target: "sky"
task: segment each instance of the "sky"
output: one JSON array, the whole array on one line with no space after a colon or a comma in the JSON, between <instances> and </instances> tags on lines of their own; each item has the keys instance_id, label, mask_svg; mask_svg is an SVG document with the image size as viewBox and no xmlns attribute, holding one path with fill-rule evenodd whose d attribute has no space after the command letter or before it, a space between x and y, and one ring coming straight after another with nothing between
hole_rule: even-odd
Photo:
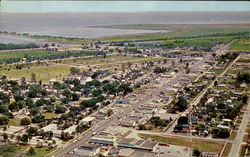
<instances>
[{"instance_id":1,"label":"sky","mask_svg":"<svg viewBox=\"0 0 250 157\"><path fill-rule=\"evenodd\" d=\"M168 11L217 11L221 12L234 11L250 11L250 2L246 1L185 1L126 1L62 1L64 0L58 1L21 1L23 0L15 1L11 0L11 1L6 0L2 0L0 3L0 12L60 12L145 12Z\"/></svg>"}]
</instances>

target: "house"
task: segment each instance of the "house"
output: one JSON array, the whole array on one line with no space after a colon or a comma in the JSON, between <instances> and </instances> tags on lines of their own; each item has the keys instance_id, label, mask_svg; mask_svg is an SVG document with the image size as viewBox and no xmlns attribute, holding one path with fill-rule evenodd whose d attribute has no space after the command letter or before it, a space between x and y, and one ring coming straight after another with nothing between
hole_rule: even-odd
<instances>
[{"instance_id":1,"label":"house","mask_svg":"<svg viewBox=\"0 0 250 157\"><path fill-rule=\"evenodd\" d=\"M100 146L92 144L86 143L84 144L83 144L79 147L75 149L74 149L73 153L76 155L83 157L93 157L97 155L100 151Z\"/></svg>"},{"instance_id":2,"label":"house","mask_svg":"<svg viewBox=\"0 0 250 157\"><path fill-rule=\"evenodd\" d=\"M64 130L62 130L58 129L57 124L50 124L46 126L41 129L46 132L51 131L52 131L53 135L53 137L61 138L59 137L61 137L61 133L64 132L66 133L67 131L70 135L71 134L76 131L76 129L77 125L73 125L68 128Z\"/></svg>"},{"instance_id":3,"label":"house","mask_svg":"<svg viewBox=\"0 0 250 157\"><path fill-rule=\"evenodd\" d=\"M57 128L57 124L50 124L46 126L41 129L46 132L48 131L52 131L53 135L53 137L55 137L60 138L61 136L61 134L62 130L58 130Z\"/></svg>"},{"instance_id":4,"label":"house","mask_svg":"<svg viewBox=\"0 0 250 157\"><path fill-rule=\"evenodd\" d=\"M219 82L218 87L225 87L226 85L222 83L220 83Z\"/></svg>"},{"instance_id":5,"label":"house","mask_svg":"<svg viewBox=\"0 0 250 157\"><path fill-rule=\"evenodd\" d=\"M223 125L220 124L216 126L221 129L228 129L229 131L230 127Z\"/></svg>"},{"instance_id":6,"label":"house","mask_svg":"<svg viewBox=\"0 0 250 157\"><path fill-rule=\"evenodd\" d=\"M93 117L86 117L81 120L80 121L81 124L91 126L95 120L97 118Z\"/></svg>"},{"instance_id":7,"label":"house","mask_svg":"<svg viewBox=\"0 0 250 157\"><path fill-rule=\"evenodd\" d=\"M239 85L241 86L239 87L243 88L247 88L248 87L246 83L243 83Z\"/></svg>"}]
</instances>

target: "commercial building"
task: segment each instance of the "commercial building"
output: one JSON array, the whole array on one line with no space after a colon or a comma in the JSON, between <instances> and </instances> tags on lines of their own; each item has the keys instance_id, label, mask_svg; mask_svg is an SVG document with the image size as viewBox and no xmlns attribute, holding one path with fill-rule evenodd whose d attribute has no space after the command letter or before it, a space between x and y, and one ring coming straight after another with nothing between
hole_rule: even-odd
<instances>
[{"instance_id":1,"label":"commercial building","mask_svg":"<svg viewBox=\"0 0 250 157\"><path fill-rule=\"evenodd\" d=\"M82 157L93 157L97 155L100 151L100 147L97 145L86 143L84 144L83 144L79 147L73 150L75 151L73 151L74 155L76 155Z\"/></svg>"}]
</instances>

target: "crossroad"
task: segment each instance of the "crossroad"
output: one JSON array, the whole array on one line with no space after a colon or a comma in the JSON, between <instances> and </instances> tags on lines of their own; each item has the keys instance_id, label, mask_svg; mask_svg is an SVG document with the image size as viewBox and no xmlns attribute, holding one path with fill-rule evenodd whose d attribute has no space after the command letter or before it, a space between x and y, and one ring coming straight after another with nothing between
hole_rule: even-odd
<instances>
[{"instance_id":1,"label":"crossroad","mask_svg":"<svg viewBox=\"0 0 250 157\"><path fill-rule=\"evenodd\" d=\"M145 94L143 95L141 95L141 99L140 99L136 102L123 110L118 114L115 114L108 118L109 119L104 120L98 124L97 124L93 127L88 130L90 131L85 132L85 134L77 138L77 140L75 140L72 142L65 145L52 156L56 157L61 157L65 156L70 152L74 150L74 149L78 147L82 144L88 142L92 136L93 131L94 132L99 133L103 131L114 123L116 123L120 117L125 117L134 110L140 105L152 100L158 95L159 95L161 91L163 91L167 88L171 86L176 83L186 75L183 71L180 71L174 76L165 83L165 84L158 88L154 89L152 89ZM203 64L201 61L189 66L191 66L195 69L196 68Z\"/></svg>"}]
</instances>

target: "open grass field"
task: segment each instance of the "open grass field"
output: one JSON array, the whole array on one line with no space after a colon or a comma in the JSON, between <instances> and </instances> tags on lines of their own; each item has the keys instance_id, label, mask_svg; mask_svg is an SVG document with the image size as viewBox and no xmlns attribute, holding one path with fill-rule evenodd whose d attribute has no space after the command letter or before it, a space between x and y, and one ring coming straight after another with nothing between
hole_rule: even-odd
<instances>
[{"instance_id":1,"label":"open grass field","mask_svg":"<svg viewBox=\"0 0 250 157\"><path fill-rule=\"evenodd\" d=\"M28 80L32 79L31 78L31 74L35 72L37 81L41 80L42 81L46 82L50 80L51 79L62 80L62 78L70 73L70 68L74 66L82 70L83 71L87 69L92 66L101 67L99 68L115 70L114 69L116 68L118 70L122 70L122 64L125 64L129 62L136 63L142 63L148 61L153 61L162 60L165 58L159 57L135 57L127 55L128 56L120 55L111 55L104 59L104 58L100 56L84 57L73 59L71 58L62 60L61 63L52 63L48 64L48 66L44 64L40 65L36 63L31 63L27 65L24 62L24 68L22 69L17 70L14 65L3 65L1 66L0 75L6 75L7 77L14 78L19 78L24 77Z\"/></svg>"},{"instance_id":2,"label":"open grass field","mask_svg":"<svg viewBox=\"0 0 250 157\"><path fill-rule=\"evenodd\" d=\"M35 153L34 155L25 155L25 157L44 157L45 156L54 150L55 150L55 148L43 147L40 148L34 147Z\"/></svg>"},{"instance_id":3,"label":"open grass field","mask_svg":"<svg viewBox=\"0 0 250 157\"><path fill-rule=\"evenodd\" d=\"M22 152L28 148L30 147L28 145L24 145L10 144L3 144L5 145L0 145L0 156L7 157L13 157Z\"/></svg>"},{"instance_id":4,"label":"open grass field","mask_svg":"<svg viewBox=\"0 0 250 157\"><path fill-rule=\"evenodd\" d=\"M57 114L53 112L51 113L45 113L44 115L46 119L51 119L57 116L59 114Z\"/></svg>"},{"instance_id":5,"label":"open grass field","mask_svg":"<svg viewBox=\"0 0 250 157\"><path fill-rule=\"evenodd\" d=\"M247 147L244 143L244 145L241 145L240 152L239 153L239 157L245 157L246 149L247 151Z\"/></svg>"},{"instance_id":6,"label":"open grass field","mask_svg":"<svg viewBox=\"0 0 250 157\"><path fill-rule=\"evenodd\" d=\"M241 58L237 60L237 62L250 63L250 59L248 58Z\"/></svg>"},{"instance_id":7,"label":"open grass field","mask_svg":"<svg viewBox=\"0 0 250 157\"><path fill-rule=\"evenodd\" d=\"M6 75L7 77L14 78L19 78L24 77L28 80L32 79L31 78L31 74L33 73L37 74L36 75L37 82L38 80L47 81L48 81L53 78L57 80L62 80L62 78L70 73L70 70L71 66L59 65L53 65L49 66L45 66L33 67L29 69L13 70L7 71L9 70L2 70L0 71L0 75Z\"/></svg>"},{"instance_id":8,"label":"open grass field","mask_svg":"<svg viewBox=\"0 0 250 157\"><path fill-rule=\"evenodd\" d=\"M20 123L21 119L15 118L11 119L9 119L9 121L8 125L13 126L20 126Z\"/></svg>"},{"instance_id":9,"label":"open grass field","mask_svg":"<svg viewBox=\"0 0 250 157\"><path fill-rule=\"evenodd\" d=\"M230 143L226 143L225 149L224 150L221 156L222 157L228 157L232 147L232 144Z\"/></svg>"},{"instance_id":10,"label":"open grass field","mask_svg":"<svg viewBox=\"0 0 250 157\"><path fill-rule=\"evenodd\" d=\"M237 131L232 131L230 135L229 140L234 140L235 139L237 135Z\"/></svg>"},{"instance_id":11,"label":"open grass field","mask_svg":"<svg viewBox=\"0 0 250 157\"><path fill-rule=\"evenodd\" d=\"M207 151L220 153L223 147L224 143L220 142L207 141L203 140L196 139L192 139L192 144L194 148L198 148L201 151ZM149 138L153 140L154 140L165 143L170 144L182 146L186 146L187 144L186 138L179 137L167 136L154 135L144 134L139 134L139 136Z\"/></svg>"}]
</instances>

